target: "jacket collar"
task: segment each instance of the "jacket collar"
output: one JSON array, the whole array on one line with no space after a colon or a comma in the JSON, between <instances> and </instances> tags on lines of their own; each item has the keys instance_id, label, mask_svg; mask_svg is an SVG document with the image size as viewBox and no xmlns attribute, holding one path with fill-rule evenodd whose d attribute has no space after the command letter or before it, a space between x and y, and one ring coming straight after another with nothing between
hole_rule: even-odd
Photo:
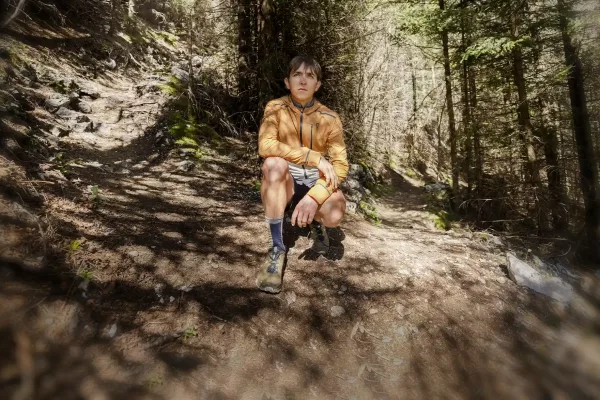
<instances>
[{"instance_id":1,"label":"jacket collar","mask_svg":"<svg viewBox=\"0 0 600 400\"><path fill-rule=\"evenodd\" d=\"M320 102L313 97L313 98L310 103L303 107L300 103L294 101L290 94L289 95L285 97L285 102L293 109L297 111L305 110L304 111L304 113L307 114L311 113L317 110L321 106Z\"/></svg>"}]
</instances>

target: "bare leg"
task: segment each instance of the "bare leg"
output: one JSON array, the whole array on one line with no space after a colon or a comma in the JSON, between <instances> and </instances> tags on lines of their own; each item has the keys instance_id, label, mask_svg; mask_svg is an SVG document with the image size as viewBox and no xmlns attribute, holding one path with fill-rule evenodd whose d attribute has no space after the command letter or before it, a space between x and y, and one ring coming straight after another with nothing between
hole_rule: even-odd
<instances>
[{"instance_id":1,"label":"bare leg","mask_svg":"<svg viewBox=\"0 0 600 400\"><path fill-rule=\"evenodd\" d=\"M288 164L283 158L277 157L269 157L264 162L262 168L263 176L261 186L261 196L266 218L278 218L284 215L285 208L287 204L291 199L293 195L293 181L288 170Z\"/></svg>"},{"instance_id":2,"label":"bare leg","mask_svg":"<svg viewBox=\"0 0 600 400\"><path fill-rule=\"evenodd\" d=\"M320 206L315 217L317 221L322 223L325 227L332 228L337 227L341 222L344 216L346 208L346 201L342 192L338 189Z\"/></svg>"}]
</instances>

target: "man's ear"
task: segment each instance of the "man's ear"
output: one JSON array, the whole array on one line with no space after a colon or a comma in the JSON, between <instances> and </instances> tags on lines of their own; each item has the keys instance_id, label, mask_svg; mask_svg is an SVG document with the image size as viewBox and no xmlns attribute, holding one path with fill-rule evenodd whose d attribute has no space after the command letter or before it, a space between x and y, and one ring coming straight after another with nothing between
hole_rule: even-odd
<instances>
[{"instance_id":1,"label":"man's ear","mask_svg":"<svg viewBox=\"0 0 600 400\"><path fill-rule=\"evenodd\" d=\"M321 81L318 81L316 87L315 92L318 91L321 86Z\"/></svg>"},{"instance_id":2,"label":"man's ear","mask_svg":"<svg viewBox=\"0 0 600 400\"><path fill-rule=\"evenodd\" d=\"M288 78L285 78L284 81L285 85L288 90L290 90L289 82Z\"/></svg>"}]
</instances>

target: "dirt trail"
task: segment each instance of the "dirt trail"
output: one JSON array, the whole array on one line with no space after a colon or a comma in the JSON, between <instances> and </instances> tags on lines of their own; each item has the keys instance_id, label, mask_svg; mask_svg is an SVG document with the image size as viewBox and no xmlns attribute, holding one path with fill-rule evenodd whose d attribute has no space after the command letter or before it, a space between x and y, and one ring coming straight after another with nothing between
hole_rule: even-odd
<instances>
[{"instance_id":1,"label":"dirt trail","mask_svg":"<svg viewBox=\"0 0 600 400\"><path fill-rule=\"evenodd\" d=\"M287 229L286 238L291 247L283 292L275 297L255 290L254 278L269 242L258 194L251 185L253 170L238 161L246 145L234 140L227 141L219 152L210 150L190 172L182 171L180 151L156 147L157 123L165 97L152 89L158 77L142 76L135 80L109 74L105 80L79 80L101 96L91 103L90 121L102 123L94 132L78 131L58 141L65 158L70 160L68 182L36 186L45 199L42 213L55 237L64 237L60 253L41 265L27 267L15 262L2 266L0 328L4 339L1 347L0 382L11 392L24 385L23 375L35 377L36 398L86 399L133 398L188 399L464 399L595 398L600 392L600 352L598 300L586 295L599 283L592 279L571 306L563 306L518 287L506 277L504 249L487 237L456 228L448 233L436 230L421 201L421 190L396 173L392 192L379 200L382 224L376 226L355 215L348 215L341 228L331 232L334 247L327 257L314 258L308 251L307 231ZM15 228L14 244L33 233ZM89 186L98 186L100 198L91 200ZM14 177L20 171L3 163Z\"/></svg>"}]
</instances>

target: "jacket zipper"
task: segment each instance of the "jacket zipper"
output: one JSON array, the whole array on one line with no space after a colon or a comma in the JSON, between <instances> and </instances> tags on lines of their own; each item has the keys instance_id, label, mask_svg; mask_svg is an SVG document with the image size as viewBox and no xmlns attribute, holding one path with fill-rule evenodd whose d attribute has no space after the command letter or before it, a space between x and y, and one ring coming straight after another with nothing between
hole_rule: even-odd
<instances>
[{"instance_id":1,"label":"jacket zipper","mask_svg":"<svg viewBox=\"0 0 600 400\"><path fill-rule=\"evenodd\" d=\"M303 120L304 106L301 110L300 119L300 139L301 147L303 147L303 138L302 134L303 126ZM305 165L303 165L304 175L305 179L307 179L307 174L306 170Z\"/></svg>"}]
</instances>

